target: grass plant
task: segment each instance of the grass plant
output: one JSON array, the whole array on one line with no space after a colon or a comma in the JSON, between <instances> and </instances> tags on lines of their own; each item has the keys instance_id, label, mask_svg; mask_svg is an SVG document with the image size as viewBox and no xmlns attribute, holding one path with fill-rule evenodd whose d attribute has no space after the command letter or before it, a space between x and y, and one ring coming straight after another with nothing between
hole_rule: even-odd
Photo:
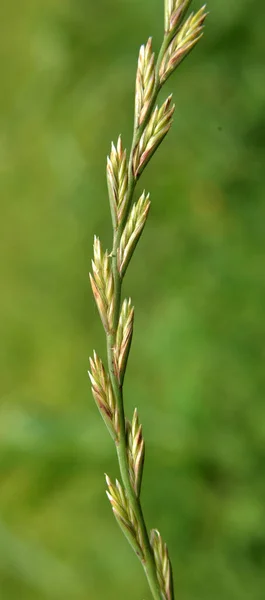
<instances>
[{"instance_id":1,"label":"grass plant","mask_svg":"<svg viewBox=\"0 0 265 600\"><path fill-rule=\"evenodd\" d=\"M94 296L106 335L107 353L107 369L95 352L90 361L90 378L95 401L116 447L121 480L113 482L106 474L107 494L118 523L143 566L154 600L174 600L174 590L171 564L167 547L158 531L154 528L149 535L141 504L140 496L144 462L145 445L137 408L130 421L125 417L123 386L132 339L134 323L134 309L130 298L122 300L122 283L129 264L144 228L150 208L149 194L143 191L138 200L134 201L136 185L144 169L171 127L175 108L170 95L161 106L155 106L159 92L170 76L201 38L206 15L205 6L186 17L192 0L165 0L165 19L164 36L157 61L153 52L151 38L140 48L136 79L134 129L129 159L119 136L116 146L112 143L110 155L107 159L107 178L113 233L113 244L111 252L104 251L98 237L94 237L94 254L90 279Z\"/></svg>"}]
</instances>

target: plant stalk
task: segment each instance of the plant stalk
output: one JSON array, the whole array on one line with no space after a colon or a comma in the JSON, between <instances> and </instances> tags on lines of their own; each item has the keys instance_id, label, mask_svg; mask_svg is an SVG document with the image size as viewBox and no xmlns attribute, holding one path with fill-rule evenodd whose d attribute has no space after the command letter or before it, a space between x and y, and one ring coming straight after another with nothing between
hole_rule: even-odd
<instances>
[{"instance_id":1,"label":"plant stalk","mask_svg":"<svg viewBox=\"0 0 265 600\"><path fill-rule=\"evenodd\" d=\"M111 421L111 432L115 442L121 478L125 492L124 505L128 502L129 514L132 509L132 525L133 537L128 539L142 563L152 595L154 600L174 599L172 572L167 548L157 530L152 530L150 541L140 501L140 493L130 475L130 448L128 444L123 397L123 382L126 366L126 361L122 374L117 373L117 338L121 333L119 321L121 312L121 298L123 275L119 272L118 255L122 236L126 226L134 217L129 216L138 179L142 171L167 132L170 125L166 119L172 116L171 110L164 117L164 121L159 118L155 124L165 128L155 134L159 137L151 138L151 146L146 146L147 155L137 169L138 153L142 150L138 146L144 133L143 144L149 135L148 123L156 119L157 111L153 112L157 98L162 86L172 69L171 63L167 64L164 73L164 63L167 59L166 52L177 30L169 24L172 5L165 1L165 33L155 67L151 74L147 71L154 68L154 54L150 59L150 64L143 68L142 59L147 60L145 52L147 47L147 57L152 43L140 50L137 75L136 94L136 109L131 147L127 172L126 168L126 154L122 152L121 137L117 148L108 159L108 182L113 232L113 243L111 255L101 255L101 246L97 238L94 247L95 261L92 265L96 282L92 279L92 288L106 332L108 368L111 386L115 401L115 429ZM113 416L113 402L106 406L106 391L108 383L103 366L101 366L98 381L91 376L93 392L97 402L99 391L103 387L103 397L98 400L103 403L103 409L108 409L108 419ZM189 36L194 34L195 44L201 36L201 26L206 15L202 8L197 14ZM147 94L148 109L142 113L138 101L147 88L153 91ZM122 216L118 215L118 203L113 204L120 183L122 191ZM102 285L100 267L106 275L107 286ZM141 85L139 82L147 73L149 80ZM107 492L113 506L114 513L116 500ZM111 317L108 321L108 307L111 307ZM184 52L187 47L183 41ZM162 65L163 74L159 74ZM143 122L139 123L144 113ZM170 103L171 97L166 102Z\"/></svg>"},{"instance_id":2,"label":"plant stalk","mask_svg":"<svg viewBox=\"0 0 265 600\"><path fill-rule=\"evenodd\" d=\"M156 568L153 553L150 545L149 538L142 511L140 500L136 495L131 483L129 475L128 462L126 444L126 431L122 388L117 380L114 369L113 354L113 348L115 343L118 319L120 308L121 288L122 282L117 267L117 241L119 244L119 236L115 236L112 263L114 279L114 295L115 299L114 320L114 331L107 336L107 343L108 365L111 381L119 413L119 423L120 429L119 434L119 438L116 444L116 448L121 476L125 490L136 517L143 541L144 555L142 562L146 575L154 600L164 600L161 592L156 573Z\"/></svg>"},{"instance_id":3,"label":"plant stalk","mask_svg":"<svg viewBox=\"0 0 265 600\"><path fill-rule=\"evenodd\" d=\"M164 600L157 577L156 568L153 552L150 543L141 505L140 500L136 495L130 480L129 474L126 443L126 432L123 397L123 390L118 381L115 374L113 350L115 343L121 304L121 300L122 280L119 273L117 263L117 252L124 225L126 223L131 206L136 185L136 182L133 171L133 158L135 149L138 144L152 112L161 87L159 80L159 68L167 42L165 37L158 59L156 70L156 81L149 107L142 124L138 128L134 126L133 137L128 168L128 187L127 206L122 221L117 229L113 229L112 269L114 281L114 307L113 330L107 337L107 344L108 366L112 385L119 413L119 422L120 428L119 439L116 445L117 454L122 481L131 505L134 511L142 537L145 557L143 562L143 566L154 600Z\"/></svg>"}]
</instances>

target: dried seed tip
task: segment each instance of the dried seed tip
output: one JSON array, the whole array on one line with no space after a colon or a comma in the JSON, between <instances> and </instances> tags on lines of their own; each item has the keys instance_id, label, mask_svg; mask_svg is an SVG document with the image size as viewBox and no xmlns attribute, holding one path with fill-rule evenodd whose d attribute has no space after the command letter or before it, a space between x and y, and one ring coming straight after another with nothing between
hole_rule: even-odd
<instances>
[{"instance_id":1,"label":"dried seed tip","mask_svg":"<svg viewBox=\"0 0 265 600\"><path fill-rule=\"evenodd\" d=\"M165 10L165 30L166 34L173 34L180 25L190 5L192 0L167 0Z\"/></svg>"},{"instance_id":2,"label":"dried seed tip","mask_svg":"<svg viewBox=\"0 0 265 600\"><path fill-rule=\"evenodd\" d=\"M148 216L150 205L149 194L145 194L145 190L138 201L134 203L131 210L121 238L117 254L118 266L121 277L124 277L127 268L137 244L140 238Z\"/></svg>"},{"instance_id":3,"label":"dried seed tip","mask_svg":"<svg viewBox=\"0 0 265 600\"><path fill-rule=\"evenodd\" d=\"M92 261L92 273L89 274L91 285L94 296L99 312L104 328L107 333L111 330L113 322L114 300L114 284L111 266L110 258L107 252L103 253L99 239L95 235L94 242L94 257Z\"/></svg>"},{"instance_id":4,"label":"dried seed tip","mask_svg":"<svg viewBox=\"0 0 265 600\"><path fill-rule=\"evenodd\" d=\"M122 159L123 151L121 136L122 135L119 135L117 143L117 153L120 160Z\"/></svg>"},{"instance_id":5,"label":"dried seed tip","mask_svg":"<svg viewBox=\"0 0 265 600\"><path fill-rule=\"evenodd\" d=\"M119 425L118 410L112 388L110 379L104 368L102 361L97 356L94 351L93 359L90 357L90 372L88 372L91 381L92 393L100 413L112 437L116 442L119 437Z\"/></svg>"},{"instance_id":6,"label":"dried seed tip","mask_svg":"<svg viewBox=\"0 0 265 600\"><path fill-rule=\"evenodd\" d=\"M136 78L135 108L135 124L137 128L143 122L150 105L155 83L155 63L154 54L152 51L152 38L149 38L146 45L142 45L140 49L138 63Z\"/></svg>"},{"instance_id":7,"label":"dried seed tip","mask_svg":"<svg viewBox=\"0 0 265 600\"><path fill-rule=\"evenodd\" d=\"M160 79L160 84L164 83L169 76L197 43L203 34L203 27L205 19L208 13L205 10L207 5L204 5L197 13L191 14L179 29L176 29L176 33L166 51L162 61L159 73Z\"/></svg>"},{"instance_id":8,"label":"dried seed tip","mask_svg":"<svg viewBox=\"0 0 265 600\"><path fill-rule=\"evenodd\" d=\"M134 174L135 178L139 177L145 167L169 130L172 123L172 118L175 106L171 106L172 95L171 94L160 108L156 107L153 112L147 125L134 152L133 163Z\"/></svg>"},{"instance_id":9,"label":"dried seed tip","mask_svg":"<svg viewBox=\"0 0 265 600\"><path fill-rule=\"evenodd\" d=\"M104 473L105 477L106 483L108 487L111 485L111 480L109 476L105 473L105 475Z\"/></svg>"},{"instance_id":10,"label":"dried seed tip","mask_svg":"<svg viewBox=\"0 0 265 600\"><path fill-rule=\"evenodd\" d=\"M128 186L128 172L126 156L126 150L123 149L121 137L120 135L117 142L117 148L112 142L110 155L107 159L107 179L111 211L114 224L119 224L123 216L126 206Z\"/></svg>"},{"instance_id":11,"label":"dried seed tip","mask_svg":"<svg viewBox=\"0 0 265 600\"><path fill-rule=\"evenodd\" d=\"M118 380L122 385L124 378L129 352L132 339L133 329L134 313L134 309L131 304L131 299L127 300L125 299L123 303L120 315L119 320L116 337L116 342L114 347L115 369Z\"/></svg>"},{"instance_id":12,"label":"dried seed tip","mask_svg":"<svg viewBox=\"0 0 265 600\"><path fill-rule=\"evenodd\" d=\"M125 490L120 483L116 479L115 485L106 474L106 481L108 488L106 492L112 507L113 512L116 519L124 534L133 548L140 560L143 560L144 556L143 546L136 517L130 506Z\"/></svg>"},{"instance_id":13,"label":"dried seed tip","mask_svg":"<svg viewBox=\"0 0 265 600\"><path fill-rule=\"evenodd\" d=\"M162 593L164 594L165 600L173 600L174 596L173 591L173 587L172 570L167 547L163 541L161 536L158 530L152 529L150 536L150 543L153 550L156 566L158 580Z\"/></svg>"},{"instance_id":14,"label":"dried seed tip","mask_svg":"<svg viewBox=\"0 0 265 600\"><path fill-rule=\"evenodd\" d=\"M142 426L139 422L137 409L135 409L131 423L128 421L126 425L127 429L127 451L128 459L129 471L131 482L137 496L139 497L140 494L142 478L144 462L145 447L143 438L142 433Z\"/></svg>"}]
</instances>

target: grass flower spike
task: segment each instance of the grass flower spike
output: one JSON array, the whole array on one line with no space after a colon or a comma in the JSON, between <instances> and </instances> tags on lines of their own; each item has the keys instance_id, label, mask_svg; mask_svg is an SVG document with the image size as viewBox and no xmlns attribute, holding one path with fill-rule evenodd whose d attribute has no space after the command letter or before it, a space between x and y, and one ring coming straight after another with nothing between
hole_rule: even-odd
<instances>
[{"instance_id":1,"label":"grass flower spike","mask_svg":"<svg viewBox=\"0 0 265 600\"><path fill-rule=\"evenodd\" d=\"M164 55L160 68L160 82L164 83L170 75L197 43L202 36L203 32L203 25L207 14L205 11L205 5L194 15L193 12L184 23L177 31Z\"/></svg>"},{"instance_id":2,"label":"grass flower spike","mask_svg":"<svg viewBox=\"0 0 265 600\"><path fill-rule=\"evenodd\" d=\"M137 73L136 78L135 107L135 127L139 126L143 121L151 102L155 83L155 57L152 51L152 40L150 37L146 45L141 46L139 56Z\"/></svg>"},{"instance_id":3,"label":"grass flower spike","mask_svg":"<svg viewBox=\"0 0 265 600\"><path fill-rule=\"evenodd\" d=\"M109 376L105 371L102 361L97 356L94 351L94 356L90 360L91 373L88 371L92 387L92 392L96 403L109 431L114 440L118 440L119 434L119 415Z\"/></svg>"},{"instance_id":4,"label":"grass flower spike","mask_svg":"<svg viewBox=\"0 0 265 600\"><path fill-rule=\"evenodd\" d=\"M110 202L112 218L114 225L119 224L123 216L126 205L128 182L128 170L126 160L126 150L123 150L121 138L119 136L116 149L112 142L110 157L107 158L107 178Z\"/></svg>"},{"instance_id":5,"label":"grass flower spike","mask_svg":"<svg viewBox=\"0 0 265 600\"><path fill-rule=\"evenodd\" d=\"M127 421L127 449L129 470L131 482L137 496L140 496L141 484L143 471L144 457L145 446L142 434L142 427L139 423L137 408L134 411L132 422Z\"/></svg>"},{"instance_id":6,"label":"grass flower spike","mask_svg":"<svg viewBox=\"0 0 265 600\"><path fill-rule=\"evenodd\" d=\"M172 117L174 112L175 106L171 106L172 96L169 96L159 110L157 106L152 114L150 119L135 149L133 165L134 167L134 177L138 178L154 153L171 127L172 122Z\"/></svg>"},{"instance_id":7,"label":"grass flower spike","mask_svg":"<svg viewBox=\"0 0 265 600\"><path fill-rule=\"evenodd\" d=\"M134 309L131 305L131 299L127 300L124 300L121 311L117 330L116 341L114 350L115 364L115 370L116 376L120 384L122 384L124 377L131 343L132 339L133 328L134 314Z\"/></svg>"},{"instance_id":8,"label":"grass flower spike","mask_svg":"<svg viewBox=\"0 0 265 600\"><path fill-rule=\"evenodd\" d=\"M192 1L193 0L165 0L165 32L168 34L174 34L177 28L180 24L184 17Z\"/></svg>"},{"instance_id":9,"label":"grass flower spike","mask_svg":"<svg viewBox=\"0 0 265 600\"><path fill-rule=\"evenodd\" d=\"M90 279L94 296L106 335L107 357L107 370L95 352L90 361L90 377L93 396L109 432L115 443L121 479L114 483L106 475L107 493L115 518L143 566L153 600L174 600L174 590L171 564L167 547L156 528L148 533L140 498L144 464L145 446L142 429L136 407L131 422L126 418L123 397L124 379L131 346L134 324L134 309L130 298L122 300L122 285L125 274L146 223L150 207L149 194L144 192L134 202L134 193L138 179L172 126L174 107L171 94L160 107L156 106L158 95L164 83L202 36L206 14L204 6L196 13L185 18L192 0L165 0L165 33L157 60L153 52L151 37L140 49L136 78L134 127L132 143L128 158L119 136L116 147L113 143L107 162L107 180L113 231L112 252L104 251L98 238L94 237L94 254Z\"/></svg>"},{"instance_id":10,"label":"grass flower spike","mask_svg":"<svg viewBox=\"0 0 265 600\"><path fill-rule=\"evenodd\" d=\"M144 191L143 193L138 201L132 208L126 224L123 231L118 250L118 267L121 278L124 276L129 263L142 232L146 222L150 206L149 194L146 195Z\"/></svg>"},{"instance_id":11,"label":"grass flower spike","mask_svg":"<svg viewBox=\"0 0 265 600\"><path fill-rule=\"evenodd\" d=\"M163 593L164 600L173 600L173 589L172 574L172 570L167 547L163 541L160 534L157 530L152 530L150 535L151 545L154 552L155 559L157 571L160 587Z\"/></svg>"},{"instance_id":12,"label":"grass flower spike","mask_svg":"<svg viewBox=\"0 0 265 600\"><path fill-rule=\"evenodd\" d=\"M138 526L138 520L128 500L125 490L116 478L116 481L114 485L106 474L106 481L108 488L106 492L112 507L113 512L118 523L140 560L144 560L143 541L141 535L141 530Z\"/></svg>"},{"instance_id":13,"label":"grass flower spike","mask_svg":"<svg viewBox=\"0 0 265 600\"><path fill-rule=\"evenodd\" d=\"M108 332L112 329L114 305L114 280L112 271L110 258L107 252L103 253L99 239L95 235L94 242L94 260L92 260L92 267L93 275L90 274L90 281L94 296L105 331Z\"/></svg>"}]
</instances>

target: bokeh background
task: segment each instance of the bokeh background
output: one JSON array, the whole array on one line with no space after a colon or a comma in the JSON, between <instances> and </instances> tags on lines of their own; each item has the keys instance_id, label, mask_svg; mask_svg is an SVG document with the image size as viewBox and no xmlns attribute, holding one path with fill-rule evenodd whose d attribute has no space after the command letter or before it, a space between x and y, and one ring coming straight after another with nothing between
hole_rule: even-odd
<instances>
[{"instance_id":1,"label":"bokeh background","mask_svg":"<svg viewBox=\"0 0 265 600\"><path fill-rule=\"evenodd\" d=\"M87 373L89 356L94 348L105 357L104 338L88 282L93 234L97 233L107 247L111 247L110 224L105 178L105 160L111 143L121 131L127 147L131 138L135 70L139 46L152 34L157 51L162 36L163 0L11 0L0 4L1 93L0 178L1 195L1 272L0 535L0 600L102 600L151 598L141 568L114 521L105 494L104 471L114 476L118 473L113 447L91 397ZM261 0L211 0L205 38L169 81L164 94L174 92L176 111L173 129L144 174L139 191L144 187L151 193L152 205L148 223L126 278L125 292L131 295L136 308L136 328L126 384L126 407L129 415L137 404L148 448L142 497L149 527L157 526L168 543L174 567L177 600L265 600L265 376L264 181L264 29Z\"/></svg>"}]
</instances>

